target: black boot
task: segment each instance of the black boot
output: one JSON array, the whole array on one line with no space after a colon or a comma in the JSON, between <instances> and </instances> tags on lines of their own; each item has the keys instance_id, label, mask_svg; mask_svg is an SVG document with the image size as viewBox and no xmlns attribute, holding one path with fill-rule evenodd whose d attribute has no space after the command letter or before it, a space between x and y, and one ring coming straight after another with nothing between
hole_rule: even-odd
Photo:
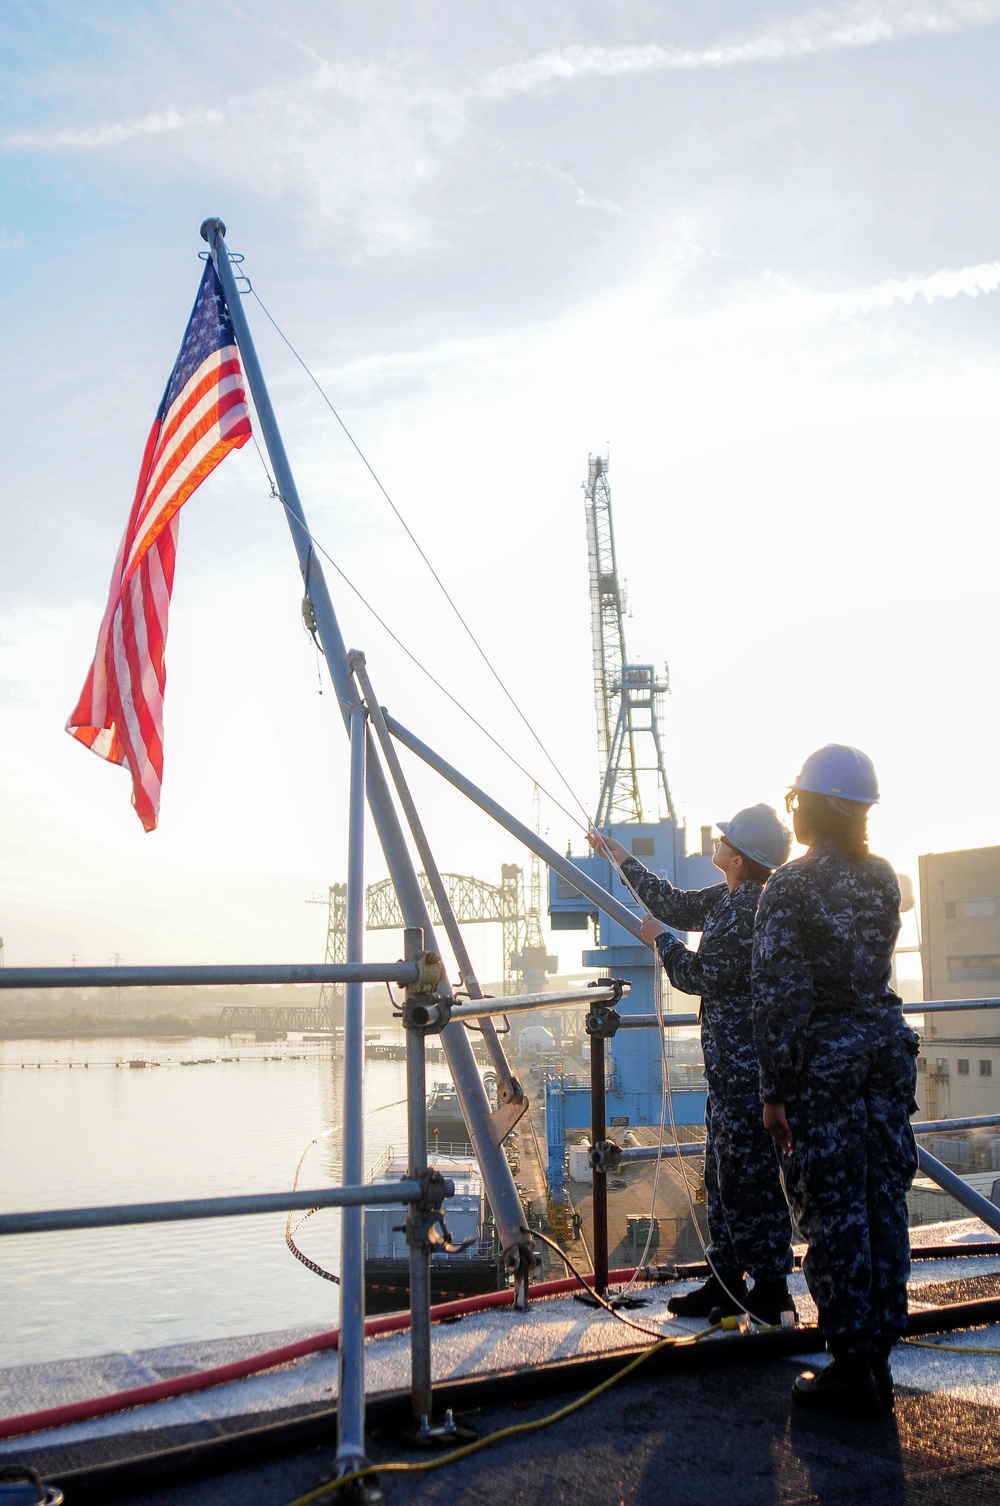
<instances>
[{"instance_id":1,"label":"black boot","mask_svg":"<svg viewBox=\"0 0 1000 1506\"><path fill-rule=\"evenodd\" d=\"M788 1313L793 1324L798 1320L793 1298L789 1292L786 1279L782 1278L756 1280L748 1295L746 1305L752 1316L771 1326L781 1326L783 1313Z\"/></svg>"},{"instance_id":2,"label":"black boot","mask_svg":"<svg viewBox=\"0 0 1000 1506\"><path fill-rule=\"evenodd\" d=\"M795 1379L792 1391L793 1400L800 1405L814 1410L857 1419L874 1420L884 1415L870 1357L850 1355L833 1359L827 1367L818 1371L806 1371Z\"/></svg>"},{"instance_id":3,"label":"black boot","mask_svg":"<svg viewBox=\"0 0 1000 1506\"><path fill-rule=\"evenodd\" d=\"M878 1393L882 1416L890 1416L894 1413L895 1405L894 1386L890 1362L887 1354L883 1354L874 1358L872 1362L872 1370Z\"/></svg>"},{"instance_id":4,"label":"black boot","mask_svg":"<svg viewBox=\"0 0 1000 1506\"><path fill-rule=\"evenodd\" d=\"M736 1314L742 1311L746 1300L746 1288L744 1278L724 1274L725 1287L713 1272L703 1285L688 1293L670 1298L667 1305L670 1312L683 1317L708 1317L716 1311L722 1316Z\"/></svg>"}]
</instances>

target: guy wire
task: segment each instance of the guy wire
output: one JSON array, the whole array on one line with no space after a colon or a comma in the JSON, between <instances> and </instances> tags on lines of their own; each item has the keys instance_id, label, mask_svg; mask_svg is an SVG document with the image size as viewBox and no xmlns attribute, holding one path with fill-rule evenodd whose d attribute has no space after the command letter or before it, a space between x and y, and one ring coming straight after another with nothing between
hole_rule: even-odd
<instances>
[{"instance_id":1,"label":"guy wire","mask_svg":"<svg viewBox=\"0 0 1000 1506\"><path fill-rule=\"evenodd\" d=\"M591 824L588 817L586 826L526 768L517 759L431 671L424 665L398 636L348 576L325 547L309 530L305 529L305 535L313 549L322 555L395 644L427 678L498 750L513 766L529 780L581 831L586 832ZM272 496L278 499L299 532L303 532L300 520L294 517L273 478L255 439L255 444ZM586 811L569 782L546 752L547 757L563 783L586 816ZM310 632L320 653L324 652L315 635Z\"/></svg>"},{"instance_id":2,"label":"guy wire","mask_svg":"<svg viewBox=\"0 0 1000 1506\"><path fill-rule=\"evenodd\" d=\"M399 522L492 676L557 775L564 784L586 818L586 810L494 666L429 559L356 440L317 378L263 303L251 282L249 290L270 323L304 371L335 419Z\"/></svg>"}]
</instances>

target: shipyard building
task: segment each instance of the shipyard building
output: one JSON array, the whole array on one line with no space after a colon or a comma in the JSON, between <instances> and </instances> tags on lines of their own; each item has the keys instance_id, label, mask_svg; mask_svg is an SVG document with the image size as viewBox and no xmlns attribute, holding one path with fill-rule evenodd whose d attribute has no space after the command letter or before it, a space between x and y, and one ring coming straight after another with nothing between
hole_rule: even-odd
<instances>
[{"instance_id":1,"label":"shipyard building","mask_svg":"<svg viewBox=\"0 0 1000 1506\"><path fill-rule=\"evenodd\" d=\"M925 1000L1000 998L1000 846L921 855L919 865L923 996ZM927 1012L923 1029L918 1096L926 1119L996 1114L1000 1098L1000 1021L992 1009L943 1013ZM989 1159L989 1164L1000 1170L1000 1136L990 1135L988 1148L981 1136L969 1150L973 1160Z\"/></svg>"}]
</instances>

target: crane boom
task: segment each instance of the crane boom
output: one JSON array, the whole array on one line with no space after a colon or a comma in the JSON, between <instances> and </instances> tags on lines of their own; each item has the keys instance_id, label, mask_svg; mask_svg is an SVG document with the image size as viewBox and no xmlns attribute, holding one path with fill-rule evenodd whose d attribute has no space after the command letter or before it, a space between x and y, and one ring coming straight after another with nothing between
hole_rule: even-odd
<instances>
[{"instance_id":1,"label":"crane boom","mask_svg":"<svg viewBox=\"0 0 1000 1506\"><path fill-rule=\"evenodd\" d=\"M639 765L636 753L636 732L650 732L655 748L655 763L647 769L657 775L658 794L671 821L676 819L664 762L660 733L663 700L669 688L668 679L658 677L652 665L631 664L626 653L623 596L618 577L607 456L589 456L585 493L590 581L592 638L598 741L602 786L596 822L602 828L614 820L642 823L644 819Z\"/></svg>"},{"instance_id":2,"label":"crane boom","mask_svg":"<svg viewBox=\"0 0 1000 1506\"><path fill-rule=\"evenodd\" d=\"M588 456L588 478L586 486L586 514L589 562L594 676L600 770L604 781L615 748L618 719L618 698L626 656L624 629L624 606L617 571L610 487L607 475L609 464L608 456ZM629 732L628 761L616 781L616 805L622 807L623 819L642 820L642 806L636 767L634 742Z\"/></svg>"}]
</instances>

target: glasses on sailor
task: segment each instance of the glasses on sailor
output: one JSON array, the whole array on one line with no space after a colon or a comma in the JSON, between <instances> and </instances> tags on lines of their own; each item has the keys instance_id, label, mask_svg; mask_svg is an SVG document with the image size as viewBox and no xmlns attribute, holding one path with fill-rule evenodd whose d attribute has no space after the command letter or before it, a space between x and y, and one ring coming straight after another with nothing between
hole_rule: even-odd
<instances>
[{"instance_id":1,"label":"glasses on sailor","mask_svg":"<svg viewBox=\"0 0 1000 1506\"><path fill-rule=\"evenodd\" d=\"M796 789L792 788L786 794L784 798L786 811L790 814L798 808L799 798L799 793Z\"/></svg>"}]
</instances>

